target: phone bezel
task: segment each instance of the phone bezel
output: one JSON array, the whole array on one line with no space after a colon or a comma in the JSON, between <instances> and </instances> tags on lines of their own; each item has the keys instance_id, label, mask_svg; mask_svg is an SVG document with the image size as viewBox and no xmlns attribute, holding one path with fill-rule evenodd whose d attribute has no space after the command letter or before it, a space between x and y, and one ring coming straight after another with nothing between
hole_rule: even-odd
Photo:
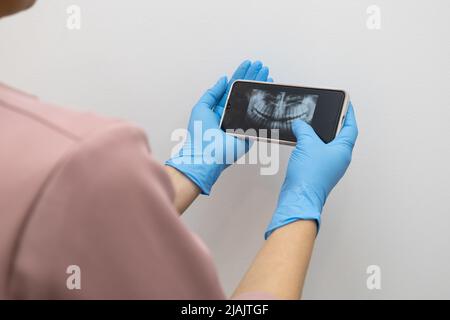
<instances>
[{"instance_id":1,"label":"phone bezel","mask_svg":"<svg viewBox=\"0 0 450 320\"><path fill-rule=\"evenodd\" d=\"M220 121L219 128L222 128L222 124L226 111L227 113L228 102L235 84L241 82L261 84L272 84L281 86L298 88L315 89L322 90L339 91L344 93L344 97L343 104L341 108L341 112L339 116L339 120L337 126L333 139L337 136L341 129L343 125L348 108L349 104L349 95L345 90L333 88L312 87L310 86L297 85L278 83L271 83L262 81L244 80L235 80L232 84L227 96L223 112ZM275 139L264 137L255 136L228 132L224 130L226 134L240 138L247 138L256 141L270 142L274 142L285 145L289 145L293 146L296 145L296 142L287 140L279 139Z\"/></svg>"}]
</instances>

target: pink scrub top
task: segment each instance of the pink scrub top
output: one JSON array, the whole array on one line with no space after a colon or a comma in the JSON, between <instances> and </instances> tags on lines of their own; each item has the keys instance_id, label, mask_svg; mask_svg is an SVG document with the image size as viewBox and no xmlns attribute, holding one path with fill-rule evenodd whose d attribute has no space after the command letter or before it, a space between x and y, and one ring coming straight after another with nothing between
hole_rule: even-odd
<instances>
[{"instance_id":1,"label":"pink scrub top","mask_svg":"<svg viewBox=\"0 0 450 320\"><path fill-rule=\"evenodd\" d=\"M174 195L170 180L163 168L151 155L146 136L142 130L124 121L73 111L42 102L37 98L0 84L0 299L224 299L225 295L220 284L211 256L202 242L184 226L172 203ZM249 293L240 298L271 298L263 293Z\"/></svg>"}]
</instances>

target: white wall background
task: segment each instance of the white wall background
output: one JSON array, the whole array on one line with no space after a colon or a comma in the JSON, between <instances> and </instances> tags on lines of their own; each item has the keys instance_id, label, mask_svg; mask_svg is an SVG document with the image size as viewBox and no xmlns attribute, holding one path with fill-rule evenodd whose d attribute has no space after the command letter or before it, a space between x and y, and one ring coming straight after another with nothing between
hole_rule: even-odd
<instances>
[{"instance_id":1,"label":"white wall background","mask_svg":"<svg viewBox=\"0 0 450 320\"><path fill-rule=\"evenodd\" d=\"M450 3L446 0L412 1L364 0L328 1L298 0L227 0L156 1L140 0L40 0L31 11L0 21L0 81L36 94L51 102L129 119L147 130L155 156L163 162L171 151L170 132L185 125L192 106L203 91L221 75L230 73L245 58L260 59L269 65L276 81L346 88L350 93L356 110L360 133L350 170L330 196L323 214L323 221L304 292L304 298L450 298L450 211L449 198L450 76ZM228 169L216 185L210 198L203 197L185 213L184 220L210 247L226 291L231 293L262 243L264 229L270 218L276 202L290 149L283 146L280 173L274 176L259 176L258 166L238 166ZM82 10L82 28L78 32L66 29L66 7L76 3ZM372 264L380 265L382 272L382 290L371 291L366 288L366 267ZM368 30L366 8L374 3L381 8L381 30Z\"/></svg>"}]
</instances>

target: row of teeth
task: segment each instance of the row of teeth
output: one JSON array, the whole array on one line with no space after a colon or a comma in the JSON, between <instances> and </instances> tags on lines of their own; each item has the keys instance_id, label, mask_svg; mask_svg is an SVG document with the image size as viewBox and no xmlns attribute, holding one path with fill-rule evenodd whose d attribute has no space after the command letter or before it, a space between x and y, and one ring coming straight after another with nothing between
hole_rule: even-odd
<instances>
[{"instance_id":1,"label":"row of teeth","mask_svg":"<svg viewBox=\"0 0 450 320\"><path fill-rule=\"evenodd\" d=\"M306 111L301 105L295 106L283 107L285 106L277 107L268 107L266 104L260 107L256 106L253 108L253 112L258 114L262 116L275 121L290 120L298 118L307 118L309 113L307 109Z\"/></svg>"},{"instance_id":2,"label":"row of teeth","mask_svg":"<svg viewBox=\"0 0 450 320\"><path fill-rule=\"evenodd\" d=\"M285 130L289 130L291 129L291 125L292 119L290 120L277 120L273 118L275 117L267 117L263 116L257 112L256 108L253 112L249 113L247 113L247 116L251 123L255 125L256 129L262 128L275 129Z\"/></svg>"}]
</instances>

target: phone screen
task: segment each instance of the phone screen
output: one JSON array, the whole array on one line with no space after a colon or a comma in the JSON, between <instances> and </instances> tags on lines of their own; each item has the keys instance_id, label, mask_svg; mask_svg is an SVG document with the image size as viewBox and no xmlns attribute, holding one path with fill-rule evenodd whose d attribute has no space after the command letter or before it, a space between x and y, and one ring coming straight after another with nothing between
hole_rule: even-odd
<instances>
[{"instance_id":1,"label":"phone screen","mask_svg":"<svg viewBox=\"0 0 450 320\"><path fill-rule=\"evenodd\" d=\"M310 124L321 139L327 143L334 139L336 134L345 99L345 92L340 90L300 87L258 82L236 81L233 85L226 104L221 126L223 130L238 130L247 132L251 135L261 136L262 131L267 138L275 138L274 132L278 133L278 139L295 143L296 139L292 131L291 126L294 119L300 119Z\"/></svg>"}]
</instances>

